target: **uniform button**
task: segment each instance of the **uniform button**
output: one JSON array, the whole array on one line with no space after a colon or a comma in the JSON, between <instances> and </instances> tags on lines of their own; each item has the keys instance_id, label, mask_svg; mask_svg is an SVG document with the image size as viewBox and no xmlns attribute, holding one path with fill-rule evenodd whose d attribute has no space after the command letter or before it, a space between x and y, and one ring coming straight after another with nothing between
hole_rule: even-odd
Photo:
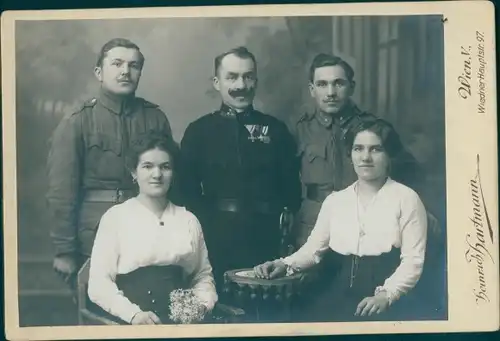
<instances>
[{"instance_id":1,"label":"uniform button","mask_svg":"<svg viewBox=\"0 0 500 341\"><path fill-rule=\"evenodd\" d=\"M151 295L151 291L150 290L146 293L149 295Z\"/></svg>"},{"instance_id":2,"label":"uniform button","mask_svg":"<svg viewBox=\"0 0 500 341\"><path fill-rule=\"evenodd\" d=\"M154 300L153 298L151 302L154 304L155 302L155 298Z\"/></svg>"}]
</instances>

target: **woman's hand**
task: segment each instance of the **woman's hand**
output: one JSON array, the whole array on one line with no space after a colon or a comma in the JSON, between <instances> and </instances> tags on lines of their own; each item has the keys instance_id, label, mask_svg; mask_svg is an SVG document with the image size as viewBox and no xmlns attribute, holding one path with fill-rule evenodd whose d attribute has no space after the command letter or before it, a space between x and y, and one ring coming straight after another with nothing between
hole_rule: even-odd
<instances>
[{"instance_id":1,"label":"woman's hand","mask_svg":"<svg viewBox=\"0 0 500 341\"><path fill-rule=\"evenodd\" d=\"M285 275L287 266L283 261L279 260L269 261L254 267L254 272L257 278L271 279Z\"/></svg>"},{"instance_id":2,"label":"woman's hand","mask_svg":"<svg viewBox=\"0 0 500 341\"><path fill-rule=\"evenodd\" d=\"M385 293L382 292L374 296L364 298L358 305L354 316L370 316L374 314L379 314L383 312L388 308L389 304L389 299Z\"/></svg>"},{"instance_id":3,"label":"woman's hand","mask_svg":"<svg viewBox=\"0 0 500 341\"><path fill-rule=\"evenodd\" d=\"M145 312L141 311L134 316L131 321L131 324L135 325L154 324L161 324L161 322L158 316L152 312L150 311Z\"/></svg>"}]
</instances>

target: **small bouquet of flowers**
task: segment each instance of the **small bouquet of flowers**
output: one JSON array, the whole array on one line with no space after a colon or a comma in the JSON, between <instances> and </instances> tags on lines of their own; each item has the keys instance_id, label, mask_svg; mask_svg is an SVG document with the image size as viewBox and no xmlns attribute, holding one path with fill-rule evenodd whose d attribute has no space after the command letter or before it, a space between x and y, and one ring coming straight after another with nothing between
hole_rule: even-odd
<instances>
[{"instance_id":1,"label":"small bouquet of flowers","mask_svg":"<svg viewBox=\"0 0 500 341\"><path fill-rule=\"evenodd\" d=\"M191 289L175 289L170 294L170 318L173 322L181 324L190 324L200 322L205 318L206 311L206 307L199 299Z\"/></svg>"}]
</instances>

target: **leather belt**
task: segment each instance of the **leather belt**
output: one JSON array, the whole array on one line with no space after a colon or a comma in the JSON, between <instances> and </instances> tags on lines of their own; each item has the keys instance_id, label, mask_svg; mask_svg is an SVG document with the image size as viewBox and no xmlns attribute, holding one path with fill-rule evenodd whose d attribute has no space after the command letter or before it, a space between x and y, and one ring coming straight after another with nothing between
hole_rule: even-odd
<instances>
[{"instance_id":1,"label":"leather belt","mask_svg":"<svg viewBox=\"0 0 500 341\"><path fill-rule=\"evenodd\" d=\"M318 202L323 202L329 194L331 194L334 190L334 189L333 185L311 184L306 184L306 195L307 199Z\"/></svg>"},{"instance_id":2,"label":"leather belt","mask_svg":"<svg viewBox=\"0 0 500 341\"><path fill-rule=\"evenodd\" d=\"M264 214L278 214L282 213L283 207L273 204L269 202L257 201L243 201L235 199L212 199L214 200L207 199L211 206L220 211L231 212L237 213L238 212L256 212Z\"/></svg>"},{"instance_id":3,"label":"leather belt","mask_svg":"<svg viewBox=\"0 0 500 341\"><path fill-rule=\"evenodd\" d=\"M83 201L88 202L96 202L117 203L121 203L133 197L135 193L133 190L127 190L118 189L114 190L87 190L84 196Z\"/></svg>"}]
</instances>

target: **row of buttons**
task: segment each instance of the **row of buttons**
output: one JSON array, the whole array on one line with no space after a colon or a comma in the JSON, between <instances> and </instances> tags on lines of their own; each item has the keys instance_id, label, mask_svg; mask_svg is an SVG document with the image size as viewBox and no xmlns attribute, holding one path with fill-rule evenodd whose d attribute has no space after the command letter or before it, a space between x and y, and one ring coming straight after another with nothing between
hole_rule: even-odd
<instances>
[{"instance_id":1,"label":"row of buttons","mask_svg":"<svg viewBox=\"0 0 500 341\"><path fill-rule=\"evenodd\" d=\"M152 292L150 290L147 292L149 296L150 294L151 296ZM155 299L153 299L150 301L154 304L155 303Z\"/></svg>"}]
</instances>

